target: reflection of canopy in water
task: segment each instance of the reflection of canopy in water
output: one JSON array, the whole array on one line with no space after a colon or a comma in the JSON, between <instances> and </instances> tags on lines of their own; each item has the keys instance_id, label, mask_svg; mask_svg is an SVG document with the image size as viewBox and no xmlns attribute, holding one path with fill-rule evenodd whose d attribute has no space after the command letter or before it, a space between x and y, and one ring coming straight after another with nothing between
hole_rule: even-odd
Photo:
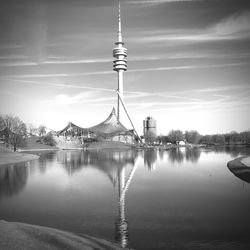
<instances>
[{"instance_id":1,"label":"reflection of canopy in water","mask_svg":"<svg viewBox=\"0 0 250 250\"><path fill-rule=\"evenodd\" d=\"M99 170L105 173L109 177L114 185L117 177L117 170L122 168L129 164L133 166L137 157L137 152L132 150L120 151L115 151L103 150L101 151L62 151L57 153L57 160L62 163L63 163L67 171L71 174L75 172L80 170L85 167L90 166Z\"/></svg>"}]
</instances>

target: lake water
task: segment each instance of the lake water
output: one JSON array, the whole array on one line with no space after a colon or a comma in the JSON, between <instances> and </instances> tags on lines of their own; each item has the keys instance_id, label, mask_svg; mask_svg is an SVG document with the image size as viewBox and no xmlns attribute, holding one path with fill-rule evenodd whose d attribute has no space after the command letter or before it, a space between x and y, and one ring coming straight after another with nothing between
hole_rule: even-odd
<instances>
[{"instance_id":1,"label":"lake water","mask_svg":"<svg viewBox=\"0 0 250 250\"><path fill-rule=\"evenodd\" d=\"M250 249L250 184L241 180L231 173L227 167L227 162L237 156L250 155L250 148L236 147L235 148L205 149L187 149L183 148L164 151L151 150L114 152L110 151L89 152L77 151L62 151L46 153L41 153L40 159L31 162L0 167L0 218L9 221L16 221L57 228L81 234L88 234L118 242L123 246L127 246L138 249Z\"/></svg>"}]
</instances>

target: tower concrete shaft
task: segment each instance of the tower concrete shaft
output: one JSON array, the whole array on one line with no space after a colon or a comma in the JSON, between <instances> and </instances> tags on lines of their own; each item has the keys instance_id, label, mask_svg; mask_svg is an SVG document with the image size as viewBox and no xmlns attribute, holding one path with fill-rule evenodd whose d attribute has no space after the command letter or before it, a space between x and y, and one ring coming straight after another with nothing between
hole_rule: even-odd
<instances>
[{"instance_id":1,"label":"tower concrete shaft","mask_svg":"<svg viewBox=\"0 0 250 250\"><path fill-rule=\"evenodd\" d=\"M127 53L127 49L123 46L124 44L122 40L121 23L120 5L120 1L119 3L118 12L118 41L114 43L118 46L113 49L113 56L115 59L113 62L113 70L117 72L118 78L118 87L117 89L119 94L117 96L117 116L119 121L121 121L122 113L123 108L122 104L123 98L123 72L127 70L127 59L126 61Z\"/></svg>"}]
</instances>

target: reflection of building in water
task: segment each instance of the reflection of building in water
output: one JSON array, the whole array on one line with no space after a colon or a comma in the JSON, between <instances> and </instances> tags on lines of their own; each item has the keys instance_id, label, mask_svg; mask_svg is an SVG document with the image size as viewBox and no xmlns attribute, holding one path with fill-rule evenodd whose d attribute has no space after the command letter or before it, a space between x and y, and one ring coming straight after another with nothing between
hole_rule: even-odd
<instances>
[{"instance_id":1,"label":"reflection of building in water","mask_svg":"<svg viewBox=\"0 0 250 250\"><path fill-rule=\"evenodd\" d=\"M19 163L21 164L17 164L9 166L1 166L0 169L0 198L4 196L12 196L20 192L25 186L27 182L28 176L28 172L27 163Z\"/></svg>"},{"instance_id":2,"label":"reflection of building in water","mask_svg":"<svg viewBox=\"0 0 250 250\"><path fill-rule=\"evenodd\" d=\"M144 150L144 165L148 167L149 170L154 170L156 165L155 162L156 164L157 156L157 150L153 149L147 149L149 150Z\"/></svg>"}]
</instances>

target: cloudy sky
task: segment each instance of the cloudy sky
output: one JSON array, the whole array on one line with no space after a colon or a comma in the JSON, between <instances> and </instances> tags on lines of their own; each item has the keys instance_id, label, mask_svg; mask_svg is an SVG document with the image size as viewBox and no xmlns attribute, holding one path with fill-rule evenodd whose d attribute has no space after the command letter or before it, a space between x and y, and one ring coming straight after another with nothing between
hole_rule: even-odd
<instances>
[{"instance_id":1,"label":"cloudy sky","mask_svg":"<svg viewBox=\"0 0 250 250\"><path fill-rule=\"evenodd\" d=\"M153 116L157 121L158 133L166 134L172 129L190 130L194 129L203 134L246 130L250 128L250 16L250 0L122 0L121 4L122 12L122 29L125 46L128 50L128 70L124 75L125 102L138 131L142 134L142 120L147 116ZM112 50L117 39L117 1L113 0L0 0L0 113L17 115L25 122L36 125L45 124L51 129L60 130L70 121L82 127L89 127L102 121L108 116L116 102L115 90L117 86L116 72L112 71Z\"/></svg>"}]
</instances>

